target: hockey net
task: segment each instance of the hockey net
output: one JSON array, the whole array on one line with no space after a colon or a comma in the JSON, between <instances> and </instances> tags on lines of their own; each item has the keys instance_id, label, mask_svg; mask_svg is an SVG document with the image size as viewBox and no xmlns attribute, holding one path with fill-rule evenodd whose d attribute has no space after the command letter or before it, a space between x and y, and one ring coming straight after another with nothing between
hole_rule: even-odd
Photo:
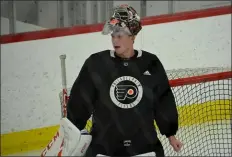
<instances>
[{"instance_id":1,"label":"hockey net","mask_svg":"<svg viewBox=\"0 0 232 157\"><path fill-rule=\"evenodd\" d=\"M181 152L176 153L169 144L168 139L157 131L159 139L160 139L164 147L165 155L168 156L232 156L231 145L232 138L231 131L232 121L231 117L232 111L232 99L231 88L232 86L231 81L232 73L231 68L219 68L211 67L209 68L188 69L168 70L167 73L171 87L174 94L177 105L179 116L179 129L176 137L184 144ZM89 119L86 126L89 131L92 125L91 119ZM60 100L63 100L61 92L60 94ZM68 95L70 91L69 87L68 91ZM156 128L158 129L154 122Z\"/></svg>"}]
</instances>

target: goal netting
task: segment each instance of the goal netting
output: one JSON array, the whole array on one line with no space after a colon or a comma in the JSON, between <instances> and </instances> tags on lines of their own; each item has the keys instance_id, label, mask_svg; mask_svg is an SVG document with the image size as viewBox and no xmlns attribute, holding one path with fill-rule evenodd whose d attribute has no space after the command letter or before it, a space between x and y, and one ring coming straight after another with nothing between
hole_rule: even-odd
<instances>
[{"instance_id":1,"label":"goal netting","mask_svg":"<svg viewBox=\"0 0 232 157\"><path fill-rule=\"evenodd\" d=\"M232 156L232 147L231 143L232 139L231 131L232 121L232 97L231 88L232 86L231 81L232 73L231 68L221 68L212 67L208 68L186 69L168 70L167 73L177 105L179 116L179 129L176 136L184 143L181 152L176 153L169 144L168 139L160 134L154 121L154 126L157 128L158 136L164 147L166 157L167 156ZM87 123L86 127L88 130L92 127L91 119ZM60 99L62 102L62 93L60 93ZM70 87L67 92L70 93Z\"/></svg>"}]
</instances>

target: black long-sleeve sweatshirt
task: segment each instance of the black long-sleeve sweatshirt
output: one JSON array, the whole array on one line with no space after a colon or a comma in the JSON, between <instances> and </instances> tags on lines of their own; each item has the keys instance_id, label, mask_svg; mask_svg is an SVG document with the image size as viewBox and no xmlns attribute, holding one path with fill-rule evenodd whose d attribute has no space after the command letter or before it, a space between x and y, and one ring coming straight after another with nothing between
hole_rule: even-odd
<instances>
[{"instance_id":1,"label":"black long-sleeve sweatshirt","mask_svg":"<svg viewBox=\"0 0 232 157\"><path fill-rule=\"evenodd\" d=\"M145 51L135 50L135 55L129 59L123 59L117 56L114 51L107 50L92 54L85 62L79 74L72 87L69 100L67 107L67 117L77 128L81 130L84 128L89 117L93 114L93 126L92 131L93 139L99 139L98 142L105 141L109 141L113 142L113 140L134 138L139 133L153 138L153 139L157 138L154 123L154 119L159 128L160 132L168 137L176 134L178 127L178 115L175 100L165 71L160 61L156 55Z\"/></svg>"}]
</instances>

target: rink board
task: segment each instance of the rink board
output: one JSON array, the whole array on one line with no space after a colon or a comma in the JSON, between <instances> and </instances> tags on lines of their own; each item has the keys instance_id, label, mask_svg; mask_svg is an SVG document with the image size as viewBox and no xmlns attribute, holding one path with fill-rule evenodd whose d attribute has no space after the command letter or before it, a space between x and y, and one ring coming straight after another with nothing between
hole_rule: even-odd
<instances>
[{"instance_id":1,"label":"rink board","mask_svg":"<svg viewBox=\"0 0 232 157\"><path fill-rule=\"evenodd\" d=\"M54 135L58 129L59 125L55 126L54 126L23 131L6 134L1 135L1 155L7 155L22 152L20 153L36 150L40 150L45 147ZM180 126L190 126L194 124L202 124L202 123L215 121L222 120L230 120L231 118L231 110L232 100L219 100L215 101L210 101L205 103L199 104L186 105L181 107L178 107L179 116L179 120ZM88 124L86 125L92 125L90 124L92 123Z\"/></svg>"}]
</instances>

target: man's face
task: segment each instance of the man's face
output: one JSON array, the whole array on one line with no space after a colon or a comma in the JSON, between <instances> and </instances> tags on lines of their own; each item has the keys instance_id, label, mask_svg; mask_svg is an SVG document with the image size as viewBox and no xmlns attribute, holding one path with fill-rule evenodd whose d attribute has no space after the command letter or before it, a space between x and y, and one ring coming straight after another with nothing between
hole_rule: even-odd
<instances>
[{"instance_id":1,"label":"man's face","mask_svg":"<svg viewBox=\"0 0 232 157\"><path fill-rule=\"evenodd\" d=\"M133 47L133 40L134 40L132 36L126 35L128 34L117 32L119 33L115 33L111 35L112 37L112 44L114 48L116 53L118 54L122 54L129 49Z\"/></svg>"}]
</instances>

